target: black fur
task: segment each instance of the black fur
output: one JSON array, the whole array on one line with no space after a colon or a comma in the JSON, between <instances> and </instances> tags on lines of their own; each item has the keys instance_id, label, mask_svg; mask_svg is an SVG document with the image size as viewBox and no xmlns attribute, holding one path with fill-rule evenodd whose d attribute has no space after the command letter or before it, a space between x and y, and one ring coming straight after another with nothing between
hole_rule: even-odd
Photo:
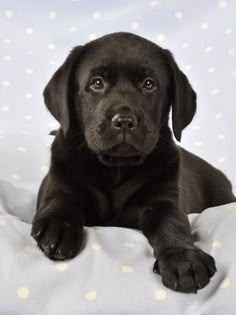
<instances>
[{"instance_id":1,"label":"black fur","mask_svg":"<svg viewBox=\"0 0 236 315\"><path fill-rule=\"evenodd\" d=\"M170 52L138 36L126 33L115 33L75 48L58 71L53 76L44 91L45 102L50 112L61 124L52 146L51 164L49 172L43 181L38 196L37 213L33 222L32 234L39 246L50 259L60 260L73 257L80 251L83 241L83 226L116 226L141 229L153 247L156 260L153 271L161 274L164 285L172 289L184 292L196 292L207 284L216 271L214 259L210 256L194 246L187 214L202 211L206 208L236 201L229 181L224 174L201 159L178 146L174 141L168 125L169 110L172 106L172 117L173 131L177 140L181 139L182 130L191 122L196 110L196 95L185 76L179 69ZM112 125L113 117L118 118L118 124Z\"/></svg>"}]
</instances>

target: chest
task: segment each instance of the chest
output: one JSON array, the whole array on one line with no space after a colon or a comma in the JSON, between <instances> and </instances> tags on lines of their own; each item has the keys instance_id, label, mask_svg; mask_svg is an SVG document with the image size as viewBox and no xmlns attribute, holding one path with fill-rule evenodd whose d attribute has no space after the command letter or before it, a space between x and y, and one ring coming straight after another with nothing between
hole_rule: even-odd
<instances>
[{"instance_id":1,"label":"chest","mask_svg":"<svg viewBox=\"0 0 236 315\"><path fill-rule=\"evenodd\" d=\"M145 192L148 181L148 179L139 181L135 178L127 182L126 183L108 191L103 191L98 189L94 187L89 187L88 191L89 193L90 206L86 214L86 226L93 226L97 225L104 226L118 226L130 228L138 228L141 214L143 210L146 206L148 202L149 198L147 191Z\"/></svg>"}]
</instances>

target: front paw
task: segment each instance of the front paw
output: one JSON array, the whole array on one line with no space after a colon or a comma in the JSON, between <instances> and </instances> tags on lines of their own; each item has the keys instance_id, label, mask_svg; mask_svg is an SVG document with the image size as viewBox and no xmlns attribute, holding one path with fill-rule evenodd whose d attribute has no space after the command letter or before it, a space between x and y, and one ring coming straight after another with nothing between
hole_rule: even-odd
<instances>
[{"instance_id":1,"label":"front paw","mask_svg":"<svg viewBox=\"0 0 236 315\"><path fill-rule=\"evenodd\" d=\"M43 218L35 219L33 223L31 234L36 241L39 247L45 254L48 258L55 260L61 260L68 259L74 257L78 253L81 248L83 239L83 228L81 224L74 218L67 218L55 215L51 215Z\"/></svg>"},{"instance_id":2,"label":"front paw","mask_svg":"<svg viewBox=\"0 0 236 315\"><path fill-rule=\"evenodd\" d=\"M187 249L177 249L166 253L157 260L154 265L153 271L161 274L163 284L167 287L176 291L188 293L197 293L198 290L203 288L209 283L210 279L215 273L217 271L216 268L214 259L209 255L197 248L191 250Z\"/></svg>"}]
</instances>

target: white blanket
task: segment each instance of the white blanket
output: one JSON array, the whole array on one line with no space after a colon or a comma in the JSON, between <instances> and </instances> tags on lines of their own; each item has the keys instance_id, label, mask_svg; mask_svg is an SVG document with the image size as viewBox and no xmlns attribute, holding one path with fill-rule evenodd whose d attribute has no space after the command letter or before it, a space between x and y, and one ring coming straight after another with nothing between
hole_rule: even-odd
<instances>
[{"instance_id":1,"label":"white blanket","mask_svg":"<svg viewBox=\"0 0 236 315\"><path fill-rule=\"evenodd\" d=\"M109 227L86 227L86 245L82 252L75 258L69 261L61 262L54 262L45 257L37 247L35 242L30 235L33 212L36 196L13 186L5 182L0 182L0 315L75 315L79 314L88 315L171 315L195 315L199 314L216 315L236 315L236 247L235 243L236 213L236 203L208 209L201 214L193 214L189 216L196 245L210 254L215 258L218 271L207 287L195 294L186 294L174 292L164 287L161 282L160 276L151 272L154 261L152 250L147 240L140 231L123 228Z\"/></svg>"}]
</instances>

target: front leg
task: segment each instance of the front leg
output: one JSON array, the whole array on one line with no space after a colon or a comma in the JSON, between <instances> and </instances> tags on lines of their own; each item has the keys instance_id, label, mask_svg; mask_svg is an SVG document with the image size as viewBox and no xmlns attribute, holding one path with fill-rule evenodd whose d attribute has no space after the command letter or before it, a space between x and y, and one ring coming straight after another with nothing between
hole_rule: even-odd
<instances>
[{"instance_id":1,"label":"front leg","mask_svg":"<svg viewBox=\"0 0 236 315\"><path fill-rule=\"evenodd\" d=\"M144 211L141 221L141 228L154 249L154 254L157 259L154 265L153 270L161 275L163 284L169 288L177 291L189 293L196 292L207 285L211 277L215 274L216 270L214 259L200 249L194 246L193 240L188 219L185 213L178 210L177 203L171 199L162 198L153 203L151 207Z\"/></svg>"},{"instance_id":2,"label":"front leg","mask_svg":"<svg viewBox=\"0 0 236 315\"><path fill-rule=\"evenodd\" d=\"M76 197L67 185L62 181L49 173L44 180L40 188L38 200L37 212L33 220L31 235L36 241L39 247L45 254L48 258L55 260L62 260L74 257L78 253L81 248L83 239L83 234L84 216L82 210L84 206L82 202L78 203Z\"/></svg>"}]
</instances>

